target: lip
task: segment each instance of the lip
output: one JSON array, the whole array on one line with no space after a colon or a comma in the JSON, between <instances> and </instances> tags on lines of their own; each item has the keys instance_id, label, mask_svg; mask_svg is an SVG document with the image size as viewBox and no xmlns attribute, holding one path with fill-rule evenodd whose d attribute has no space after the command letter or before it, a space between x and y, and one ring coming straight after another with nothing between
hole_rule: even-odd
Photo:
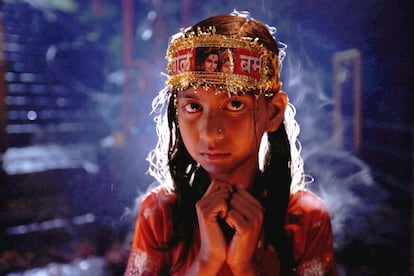
<instances>
[{"instance_id":1,"label":"lip","mask_svg":"<svg viewBox=\"0 0 414 276\"><path fill-rule=\"evenodd\" d=\"M231 154L227 153L211 152L203 152L199 154L204 158L209 161L217 161L222 160L229 156Z\"/></svg>"}]
</instances>

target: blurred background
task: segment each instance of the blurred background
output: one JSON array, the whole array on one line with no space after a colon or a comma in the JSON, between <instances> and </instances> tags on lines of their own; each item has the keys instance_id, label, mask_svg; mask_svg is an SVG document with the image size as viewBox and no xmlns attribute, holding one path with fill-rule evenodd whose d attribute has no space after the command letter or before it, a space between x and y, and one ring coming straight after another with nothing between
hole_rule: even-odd
<instances>
[{"instance_id":1,"label":"blurred background","mask_svg":"<svg viewBox=\"0 0 414 276\"><path fill-rule=\"evenodd\" d=\"M306 172L316 180L308 187L325 200L331 213L338 266L341 275L409 275L412 267L413 123L411 82L412 46L410 38L412 7L407 1L398 0L286 1L273 0L245 1L145 0L2 0L0 7L0 275L122 275L129 252L139 198L153 181L147 174L146 156L157 141L151 113L151 99L164 87L165 55L169 37L180 29L211 15L248 10L253 17L278 28L277 38L288 45L282 71L283 88L297 109L297 119L301 126L300 137Z\"/></svg>"}]
</instances>

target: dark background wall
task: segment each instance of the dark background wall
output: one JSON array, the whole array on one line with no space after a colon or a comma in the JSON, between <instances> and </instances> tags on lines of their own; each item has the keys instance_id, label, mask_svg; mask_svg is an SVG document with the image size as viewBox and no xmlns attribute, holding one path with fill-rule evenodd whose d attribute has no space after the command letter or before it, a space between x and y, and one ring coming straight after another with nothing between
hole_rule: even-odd
<instances>
[{"instance_id":1,"label":"dark background wall","mask_svg":"<svg viewBox=\"0 0 414 276\"><path fill-rule=\"evenodd\" d=\"M137 204L136 200L153 180L147 175L146 153L155 145L156 137L150 113L151 100L164 85L165 52L170 34L210 15L248 9L253 17L278 28L277 38L288 45L282 73L283 86L297 109L297 119L301 125L301 138L306 171L316 179L309 187L326 201L331 213L335 237L335 248L342 273L346 275L408 275L410 270L412 226L413 135L411 79L412 47L410 36L412 25L409 19L412 8L408 1L386 0L352 1L238 1L101 1L5 1L1 2L1 77L0 98L1 200L0 273L48 266L52 263L69 264L75 269L77 259L82 258L92 265L120 273L126 261ZM360 54L361 72L356 72L352 59L341 62L344 75L334 73L333 56L353 48ZM356 79L361 80L361 104L359 108L354 104ZM340 85L342 96L339 100L332 89L340 76L345 77ZM359 121L355 121L354 110L362 112ZM333 118L340 114L340 123Z\"/></svg>"}]
</instances>

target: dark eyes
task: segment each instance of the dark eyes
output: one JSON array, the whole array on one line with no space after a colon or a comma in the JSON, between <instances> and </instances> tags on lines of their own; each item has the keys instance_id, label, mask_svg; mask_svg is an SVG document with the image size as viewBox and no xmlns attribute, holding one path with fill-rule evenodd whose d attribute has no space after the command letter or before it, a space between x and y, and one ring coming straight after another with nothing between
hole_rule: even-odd
<instances>
[{"instance_id":1,"label":"dark eyes","mask_svg":"<svg viewBox=\"0 0 414 276\"><path fill-rule=\"evenodd\" d=\"M244 106L244 105L241 101L237 100L233 100L229 102L225 107L227 109L231 111L237 111L243 108Z\"/></svg>"},{"instance_id":2,"label":"dark eyes","mask_svg":"<svg viewBox=\"0 0 414 276\"><path fill-rule=\"evenodd\" d=\"M233 111L238 111L244 108L245 105L241 102L243 101L235 100L230 100L223 108L224 110ZM188 103L183 106L183 108L186 112L191 113L202 111L203 107L200 104L192 102L193 103Z\"/></svg>"},{"instance_id":3,"label":"dark eyes","mask_svg":"<svg viewBox=\"0 0 414 276\"><path fill-rule=\"evenodd\" d=\"M183 108L186 112L191 113L198 112L196 111L201 111L202 109L202 108L199 104L195 103L188 103L184 105Z\"/></svg>"}]
</instances>

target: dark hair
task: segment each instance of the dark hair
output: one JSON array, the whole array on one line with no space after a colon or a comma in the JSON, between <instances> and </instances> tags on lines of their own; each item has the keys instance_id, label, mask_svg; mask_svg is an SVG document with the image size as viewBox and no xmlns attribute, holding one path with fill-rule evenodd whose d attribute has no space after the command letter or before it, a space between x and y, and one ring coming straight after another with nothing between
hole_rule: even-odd
<instances>
[{"instance_id":1,"label":"dark hair","mask_svg":"<svg viewBox=\"0 0 414 276\"><path fill-rule=\"evenodd\" d=\"M284 228L290 193L290 186L291 180L289 164L291 158L289 142L283 122L277 131L268 134L270 160L263 172L257 175L253 187L252 193L261 203L265 210L263 225L267 242L273 245L282 263L282 269L293 267L293 253ZM171 248L181 242L184 249L177 264L174 264L173 271L185 262L194 236L194 227L197 223L195 204L203 195L210 183L207 172L201 167L197 166L197 162L190 156L183 143L176 121L176 112L174 102L174 95L170 96L167 113L171 139L169 143L168 162L170 173L174 182L174 186L177 199L173 209L173 235L167 243L167 248ZM215 26L217 34L230 35L258 38L260 43L278 55L277 43L264 24L255 20L233 15L220 15L203 20L192 27L189 31L195 31L199 28L203 29Z\"/></svg>"}]
</instances>

